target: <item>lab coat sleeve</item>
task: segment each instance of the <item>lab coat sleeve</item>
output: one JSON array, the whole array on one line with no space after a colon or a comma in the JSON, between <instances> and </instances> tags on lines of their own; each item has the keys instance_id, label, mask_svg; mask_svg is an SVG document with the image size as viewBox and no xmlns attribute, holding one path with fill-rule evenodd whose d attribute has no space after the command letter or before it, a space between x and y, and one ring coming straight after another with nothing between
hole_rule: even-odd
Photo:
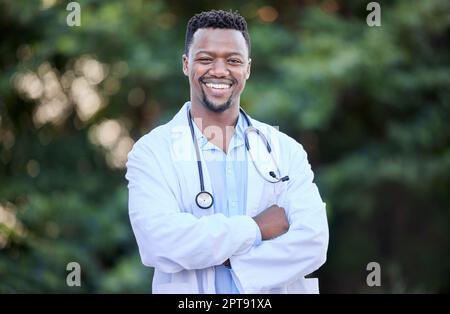
<instances>
[{"instance_id":1,"label":"lab coat sleeve","mask_svg":"<svg viewBox=\"0 0 450 314\"><path fill-rule=\"evenodd\" d=\"M272 240L264 241L258 246L254 246L247 253L237 256L232 256L230 260L233 272L233 278L238 281L237 286L241 288L243 293L257 293L287 284L316 270L325 262L329 236L325 205L322 201L318 190L313 181L313 174L305 152L300 144L290 138L293 148L293 153L290 158L289 177L288 184L284 203L278 205L285 208L290 225L288 232Z\"/></svg>"},{"instance_id":2,"label":"lab coat sleeve","mask_svg":"<svg viewBox=\"0 0 450 314\"><path fill-rule=\"evenodd\" d=\"M173 273L183 270L201 269L221 264L230 256L246 252L255 243L257 225L251 217L245 216L226 217L221 214L208 215L198 218L191 214L180 210L180 192L179 185L169 154L164 152L161 143L154 143L150 144L140 139L135 145L128 156L126 177L128 181L129 197L129 216L139 249L141 259L144 265L154 267L166 273ZM151 148L159 146L159 156Z\"/></svg>"}]
</instances>

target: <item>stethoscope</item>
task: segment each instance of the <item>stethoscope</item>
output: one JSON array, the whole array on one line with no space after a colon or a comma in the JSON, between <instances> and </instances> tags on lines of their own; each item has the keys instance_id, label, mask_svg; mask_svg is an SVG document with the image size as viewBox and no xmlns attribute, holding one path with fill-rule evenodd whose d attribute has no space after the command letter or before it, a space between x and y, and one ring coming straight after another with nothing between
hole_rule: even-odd
<instances>
[{"instance_id":1,"label":"stethoscope","mask_svg":"<svg viewBox=\"0 0 450 314\"><path fill-rule=\"evenodd\" d=\"M281 177L280 169L279 168L272 153L272 149L264 134L252 125L248 116L242 108L239 109L245 119L248 126L244 132L244 136L245 146L251 157L253 163L260 176L268 182L273 183L283 182L289 180L289 176ZM214 198L212 194L205 190L203 173L199 147L194 130L190 109L188 106L187 112L188 120L191 133L196 152L197 163L200 182L200 190L195 199L197 206L203 209L208 209L214 204ZM258 167L255 162L255 159L249 143L249 133L255 133L263 142L269 154L274 165L275 165L277 174L273 171L269 171L268 173L271 178L269 180Z\"/></svg>"}]
</instances>

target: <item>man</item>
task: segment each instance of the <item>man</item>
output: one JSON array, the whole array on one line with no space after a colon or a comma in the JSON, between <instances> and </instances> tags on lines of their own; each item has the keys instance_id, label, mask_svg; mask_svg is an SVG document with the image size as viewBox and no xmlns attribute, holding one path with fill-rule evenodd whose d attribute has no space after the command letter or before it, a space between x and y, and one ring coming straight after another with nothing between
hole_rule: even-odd
<instances>
[{"instance_id":1,"label":"man","mask_svg":"<svg viewBox=\"0 0 450 314\"><path fill-rule=\"evenodd\" d=\"M249 118L240 108L240 96L250 75L250 40L245 19L236 13L213 10L195 15L187 25L185 52L182 58L183 72L190 80L190 102L186 103L170 122L151 131L136 143L128 157L126 178L129 182L129 214L143 264L155 268L153 280L153 293L318 293L317 279L305 279L305 276L315 271L325 262L328 243L328 229L325 208L313 179L313 174L302 146L288 136L265 124ZM265 163L252 156L259 139L264 152L275 160L268 169L262 170Z\"/></svg>"}]
</instances>

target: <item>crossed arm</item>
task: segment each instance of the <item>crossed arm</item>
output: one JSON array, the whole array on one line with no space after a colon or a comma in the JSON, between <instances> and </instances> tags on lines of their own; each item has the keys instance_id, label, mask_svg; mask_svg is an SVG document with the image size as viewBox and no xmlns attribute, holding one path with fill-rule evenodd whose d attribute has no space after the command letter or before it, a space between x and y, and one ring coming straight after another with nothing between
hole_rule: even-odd
<instances>
[{"instance_id":1,"label":"crossed arm","mask_svg":"<svg viewBox=\"0 0 450 314\"><path fill-rule=\"evenodd\" d=\"M261 232L261 240L269 240L277 237L287 232L289 228L289 224L284 208L280 207L277 205L273 205L263 211L253 218ZM231 267L230 260L228 259L222 264L228 267Z\"/></svg>"}]
</instances>

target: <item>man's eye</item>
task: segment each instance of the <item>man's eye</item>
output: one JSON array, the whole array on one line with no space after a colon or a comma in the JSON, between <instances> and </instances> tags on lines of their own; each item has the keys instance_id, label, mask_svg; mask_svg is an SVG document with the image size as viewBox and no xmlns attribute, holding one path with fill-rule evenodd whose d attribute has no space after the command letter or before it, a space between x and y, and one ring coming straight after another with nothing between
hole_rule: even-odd
<instances>
[{"instance_id":1,"label":"man's eye","mask_svg":"<svg viewBox=\"0 0 450 314\"><path fill-rule=\"evenodd\" d=\"M237 59L231 59L230 58L229 63L234 64L240 64L243 62L241 60Z\"/></svg>"},{"instance_id":2,"label":"man's eye","mask_svg":"<svg viewBox=\"0 0 450 314\"><path fill-rule=\"evenodd\" d=\"M212 59L210 58L199 58L198 61L202 63L208 63L212 61Z\"/></svg>"}]
</instances>

